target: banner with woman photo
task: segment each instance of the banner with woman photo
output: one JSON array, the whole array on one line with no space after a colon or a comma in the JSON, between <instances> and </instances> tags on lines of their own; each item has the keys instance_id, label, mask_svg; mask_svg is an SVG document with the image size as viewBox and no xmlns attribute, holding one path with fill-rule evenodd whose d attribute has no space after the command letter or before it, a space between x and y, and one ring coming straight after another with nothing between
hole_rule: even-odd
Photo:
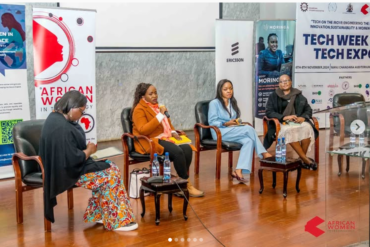
<instances>
[{"instance_id":1,"label":"banner with woman photo","mask_svg":"<svg viewBox=\"0 0 370 247\"><path fill-rule=\"evenodd\" d=\"M15 124L21 121L30 119L29 103L27 81L26 45L25 20L25 5L16 5L0 4L0 16L1 20L0 31L0 124L1 128L0 135L0 178L14 177L14 173L11 159L14 152L12 131Z\"/></svg>"},{"instance_id":2,"label":"banner with woman photo","mask_svg":"<svg viewBox=\"0 0 370 247\"><path fill-rule=\"evenodd\" d=\"M33 8L33 38L35 89L36 115L37 119L45 119L53 110L54 104L67 92L71 90L77 90L86 96L88 103L85 111L79 122L85 132L87 141L97 143L96 130L96 103L95 70L95 25L96 11L55 8Z\"/></svg>"},{"instance_id":3,"label":"banner with woman photo","mask_svg":"<svg viewBox=\"0 0 370 247\"><path fill-rule=\"evenodd\" d=\"M269 95L278 87L279 75L286 74L292 77L292 69L294 48L295 26L295 21L290 21L288 20L284 21L278 20L280 21L259 21L256 23L255 44L255 66L256 70L255 77L255 118L263 118L265 114L265 108Z\"/></svg>"}]
</instances>

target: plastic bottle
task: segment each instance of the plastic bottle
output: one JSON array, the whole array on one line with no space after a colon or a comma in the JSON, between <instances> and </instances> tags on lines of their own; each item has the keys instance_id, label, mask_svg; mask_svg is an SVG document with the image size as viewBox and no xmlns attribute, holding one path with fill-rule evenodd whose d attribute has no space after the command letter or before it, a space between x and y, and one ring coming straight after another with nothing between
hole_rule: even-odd
<instances>
[{"instance_id":1,"label":"plastic bottle","mask_svg":"<svg viewBox=\"0 0 370 247\"><path fill-rule=\"evenodd\" d=\"M157 176L161 175L159 173L159 165L157 152L156 154L155 152L153 161L152 166L152 176Z\"/></svg>"},{"instance_id":2,"label":"plastic bottle","mask_svg":"<svg viewBox=\"0 0 370 247\"><path fill-rule=\"evenodd\" d=\"M356 143L356 135L352 132L351 131L350 138L350 147L353 147L351 148L355 147Z\"/></svg>"},{"instance_id":3,"label":"plastic bottle","mask_svg":"<svg viewBox=\"0 0 370 247\"><path fill-rule=\"evenodd\" d=\"M365 133L364 132L360 134L359 137L359 146L361 147L365 146Z\"/></svg>"},{"instance_id":4,"label":"plastic bottle","mask_svg":"<svg viewBox=\"0 0 370 247\"><path fill-rule=\"evenodd\" d=\"M281 162L284 163L285 163L286 159L286 148L285 139L283 136L281 144Z\"/></svg>"},{"instance_id":5,"label":"plastic bottle","mask_svg":"<svg viewBox=\"0 0 370 247\"><path fill-rule=\"evenodd\" d=\"M275 158L277 162L281 162L281 151L280 138L278 138L278 141L276 145L275 156Z\"/></svg>"},{"instance_id":6,"label":"plastic bottle","mask_svg":"<svg viewBox=\"0 0 370 247\"><path fill-rule=\"evenodd\" d=\"M164 177L163 175L164 182L169 182L171 178L171 165L169 157L169 153L167 151L165 154L165 158L163 166L164 170L164 175L163 173Z\"/></svg>"}]
</instances>

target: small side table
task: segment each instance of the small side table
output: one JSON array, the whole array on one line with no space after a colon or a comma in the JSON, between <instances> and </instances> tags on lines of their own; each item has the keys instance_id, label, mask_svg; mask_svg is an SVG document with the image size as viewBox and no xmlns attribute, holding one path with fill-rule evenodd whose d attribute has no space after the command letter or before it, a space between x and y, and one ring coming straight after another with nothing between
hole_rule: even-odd
<instances>
[{"instance_id":1,"label":"small side table","mask_svg":"<svg viewBox=\"0 0 370 247\"><path fill-rule=\"evenodd\" d=\"M171 214L172 210L172 194L178 192L183 191L185 196L184 195L183 214L185 222L188 218L186 214L188 203L186 197L189 201L189 193L187 189L187 185L188 181L184 179L178 177L172 176L170 182L164 183L165 182L159 183L147 183L148 177L141 178L142 184L140 188L140 198L143 210L140 216L144 217L145 213L145 207L144 192L150 192L154 194L155 206L156 214L156 218L155 222L158 226L160 222L160 196L163 194L168 194L168 208ZM181 191L178 187L175 182L175 180L181 189Z\"/></svg>"},{"instance_id":2,"label":"small side table","mask_svg":"<svg viewBox=\"0 0 370 247\"><path fill-rule=\"evenodd\" d=\"M258 172L260 183L260 189L259 193L261 194L262 193L264 189L263 178L263 170L268 170L273 172L273 182L272 187L275 188L276 184L276 172L283 172L284 174L284 180L283 195L285 199L287 196L287 188L288 176L288 172L291 171L297 170L296 190L298 193L300 192L299 185L301 174L301 160L297 159L287 159L285 163L278 162L276 161L274 156L269 158L260 160L260 167Z\"/></svg>"}]
</instances>

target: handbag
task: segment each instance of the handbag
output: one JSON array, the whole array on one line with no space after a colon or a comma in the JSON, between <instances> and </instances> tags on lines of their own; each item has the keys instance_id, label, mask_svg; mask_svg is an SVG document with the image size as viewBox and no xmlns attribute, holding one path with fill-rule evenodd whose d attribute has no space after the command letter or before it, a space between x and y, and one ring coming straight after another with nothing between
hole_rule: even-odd
<instances>
[{"instance_id":1,"label":"handbag","mask_svg":"<svg viewBox=\"0 0 370 247\"><path fill-rule=\"evenodd\" d=\"M145 168L140 169L136 168L130 173L129 192L129 196L132 198L139 198L140 196L140 190L141 184L142 184L140 179L144 177L150 177L150 173L149 169ZM145 191L144 196L147 196L151 193L146 192Z\"/></svg>"}]
</instances>

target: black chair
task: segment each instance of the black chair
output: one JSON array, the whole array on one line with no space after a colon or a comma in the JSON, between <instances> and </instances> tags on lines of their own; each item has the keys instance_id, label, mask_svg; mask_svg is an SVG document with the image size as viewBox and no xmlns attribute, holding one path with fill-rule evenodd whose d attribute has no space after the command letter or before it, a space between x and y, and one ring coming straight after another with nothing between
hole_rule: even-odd
<instances>
[{"instance_id":1,"label":"black chair","mask_svg":"<svg viewBox=\"0 0 370 247\"><path fill-rule=\"evenodd\" d=\"M370 129L368 124L370 121L366 108L361 108L357 109L348 109L339 113L331 114L329 118L330 122L330 136L333 137L329 139L329 147L332 151L333 147L334 136L339 136L340 147L345 147L344 142L345 136L350 135L351 131L350 126L352 122L357 119L360 119L364 121L366 126L365 133L369 133ZM342 93L334 95L333 100L333 108L338 107L344 106L352 104L361 104L365 102L365 99L363 95L359 93ZM338 155L337 159L339 171L337 176L340 176L342 172L342 165L343 155ZM362 158L362 178L365 178L365 174L366 160ZM346 172L349 172L350 166L350 157L346 155Z\"/></svg>"},{"instance_id":2,"label":"black chair","mask_svg":"<svg viewBox=\"0 0 370 247\"><path fill-rule=\"evenodd\" d=\"M135 136L132 133L132 122L130 117L132 108L128 107L123 109L121 113L121 122L123 129L124 133L121 138L123 148L124 156L124 181L126 189L128 190L129 170L129 166L135 164L146 162L150 161L150 165L152 163L154 155L154 145L151 139L143 135L139 135ZM149 142L150 146L150 154L142 154L135 151L134 141L138 141L138 139L144 139ZM160 166L160 174L163 174L163 162L165 158L164 155L158 155L158 159ZM176 130L177 133L181 135L185 135L184 131ZM150 174L152 175L152 169Z\"/></svg>"},{"instance_id":3,"label":"black chair","mask_svg":"<svg viewBox=\"0 0 370 247\"><path fill-rule=\"evenodd\" d=\"M195 107L195 117L197 122L194 126L195 140L195 146L197 150L195 153L195 174L199 174L199 164L200 152L210 150L217 150L216 157L216 178L220 180L221 164L221 154L228 151L229 155L228 159L229 173L232 168L233 162L233 151L238 151L241 149L242 145L236 142L222 141L222 137L219 128L213 126L209 126L208 119L208 109L210 100L205 100L197 103ZM217 136L217 140L213 140L210 129L212 129L216 132ZM254 153L253 155L252 168L252 172L254 172ZM252 126L251 124L247 123L248 125Z\"/></svg>"},{"instance_id":4,"label":"black chair","mask_svg":"<svg viewBox=\"0 0 370 247\"><path fill-rule=\"evenodd\" d=\"M121 113L121 122L123 129L124 133L121 138L123 148L124 156L124 183L127 190L128 190L129 172L129 165L131 165L149 161L152 163L154 155L154 145L150 139L143 135L135 136L132 133L132 122L130 118L131 111L132 107L128 107L123 109ZM134 142L135 139L143 139L149 142L150 146L150 154L142 154L135 151ZM163 174L163 166L160 166L161 174Z\"/></svg>"},{"instance_id":5,"label":"black chair","mask_svg":"<svg viewBox=\"0 0 370 247\"><path fill-rule=\"evenodd\" d=\"M348 109L350 110L343 111L339 114L334 114L336 115L331 114L330 118L331 126L331 134L335 134L340 136L340 141L343 142L345 136L351 134L350 126L351 122L357 119L362 115L361 119L367 119L366 114L366 109L365 111L357 109ZM359 93L341 93L334 95L333 100L333 108L347 105L357 103L362 103L366 101L363 95ZM364 126L368 126L368 121L366 121Z\"/></svg>"},{"instance_id":6,"label":"black chair","mask_svg":"<svg viewBox=\"0 0 370 247\"><path fill-rule=\"evenodd\" d=\"M24 121L16 124L13 129L13 135L15 152L12 158L12 162L15 174L16 207L17 224L21 224L23 221L23 192L39 188L43 188L44 172L44 168L41 159L38 155L39 149L39 142L41 135L41 131L45 120L32 120L30 121ZM73 209L73 189L68 189L68 209ZM51 222L44 218L44 225L45 231L51 231Z\"/></svg>"}]
</instances>

